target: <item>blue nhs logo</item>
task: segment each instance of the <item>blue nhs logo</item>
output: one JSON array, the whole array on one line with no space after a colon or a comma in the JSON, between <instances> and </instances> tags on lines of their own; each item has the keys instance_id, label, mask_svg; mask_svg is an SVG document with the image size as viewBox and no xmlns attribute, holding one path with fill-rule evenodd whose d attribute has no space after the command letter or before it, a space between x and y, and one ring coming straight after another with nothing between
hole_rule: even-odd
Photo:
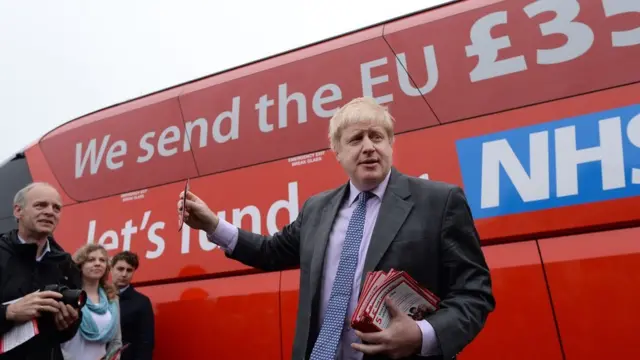
<instances>
[{"instance_id":1,"label":"blue nhs logo","mask_svg":"<svg viewBox=\"0 0 640 360\"><path fill-rule=\"evenodd\" d=\"M474 218L484 218L631 197L640 195L640 104L491 134L457 141L456 146L464 185Z\"/></svg>"}]
</instances>

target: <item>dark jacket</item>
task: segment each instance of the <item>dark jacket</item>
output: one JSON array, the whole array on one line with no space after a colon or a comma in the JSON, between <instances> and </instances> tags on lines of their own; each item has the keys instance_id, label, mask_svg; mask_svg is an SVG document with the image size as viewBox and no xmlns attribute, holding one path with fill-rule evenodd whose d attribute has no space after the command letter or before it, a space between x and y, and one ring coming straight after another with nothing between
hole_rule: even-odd
<instances>
[{"instance_id":1,"label":"dark jacket","mask_svg":"<svg viewBox=\"0 0 640 360\"><path fill-rule=\"evenodd\" d=\"M148 297L134 289L132 285L120 294L121 324L122 338L123 344L130 344L128 348L123 351L120 360L152 360L154 344L154 315L152 305Z\"/></svg>"},{"instance_id":2,"label":"dark jacket","mask_svg":"<svg viewBox=\"0 0 640 360\"><path fill-rule=\"evenodd\" d=\"M74 289L81 289L81 272L72 259L53 238L49 237L50 252L46 253L40 262L36 261L37 244L22 244L17 236L17 230L13 230L0 236L0 304L19 298L51 284L62 284ZM24 360L63 360L59 344L72 339L79 327L81 318L71 327L61 332L56 329L53 317L45 313L37 320L39 334L23 344L1 355L0 359L5 360L19 359ZM0 311L0 333L4 334L13 327L13 322L6 319L6 312L7 306L3 305Z\"/></svg>"}]
</instances>

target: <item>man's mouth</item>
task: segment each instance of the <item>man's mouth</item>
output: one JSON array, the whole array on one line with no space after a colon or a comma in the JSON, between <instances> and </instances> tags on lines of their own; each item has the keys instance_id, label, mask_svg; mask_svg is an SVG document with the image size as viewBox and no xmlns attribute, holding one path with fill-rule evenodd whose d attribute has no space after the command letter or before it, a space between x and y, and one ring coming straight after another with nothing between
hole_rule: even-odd
<instances>
[{"instance_id":1,"label":"man's mouth","mask_svg":"<svg viewBox=\"0 0 640 360\"><path fill-rule=\"evenodd\" d=\"M378 160L376 159L366 159L368 160L361 161L360 164L363 165L368 165L377 164L378 162Z\"/></svg>"},{"instance_id":2,"label":"man's mouth","mask_svg":"<svg viewBox=\"0 0 640 360\"><path fill-rule=\"evenodd\" d=\"M53 225L53 221L44 219L40 220L38 220L38 224L39 223L50 225Z\"/></svg>"}]
</instances>

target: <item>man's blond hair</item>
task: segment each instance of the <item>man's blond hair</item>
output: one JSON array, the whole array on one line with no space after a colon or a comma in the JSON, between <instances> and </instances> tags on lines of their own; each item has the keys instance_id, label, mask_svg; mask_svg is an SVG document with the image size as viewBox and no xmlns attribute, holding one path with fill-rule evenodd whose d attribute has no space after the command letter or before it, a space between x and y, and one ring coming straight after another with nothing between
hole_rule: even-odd
<instances>
[{"instance_id":1,"label":"man's blond hair","mask_svg":"<svg viewBox=\"0 0 640 360\"><path fill-rule=\"evenodd\" d=\"M331 149L337 152L340 142L342 132L347 126L361 122L370 122L383 127L387 134L391 143L393 142L394 134L394 119L386 107L379 104L372 97L360 97L352 100L337 110L329 122L329 133L328 133Z\"/></svg>"}]
</instances>

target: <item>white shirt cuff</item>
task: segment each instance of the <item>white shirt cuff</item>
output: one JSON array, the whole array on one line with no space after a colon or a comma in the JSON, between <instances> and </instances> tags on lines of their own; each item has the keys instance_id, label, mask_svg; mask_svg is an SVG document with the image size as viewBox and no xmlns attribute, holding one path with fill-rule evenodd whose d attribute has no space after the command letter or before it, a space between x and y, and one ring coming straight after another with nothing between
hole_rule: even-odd
<instances>
[{"instance_id":1,"label":"white shirt cuff","mask_svg":"<svg viewBox=\"0 0 640 360\"><path fill-rule=\"evenodd\" d=\"M227 253L231 253L235 247L238 237L238 228L223 219L220 218L218 225L213 233L207 234L207 238L212 242L219 246Z\"/></svg>"},{"instance_id":2,"label":"white shirt cuff","mask_svg":"<svg viewBox=\"0 0 640 360\"><path fill-rule=\"evenodd\" d=\"M420 353L420 356L428 356L439 355L440 351L438 341L436 336L435 331L430 323L426 320L421 320L416 322L421 331L422 335L422 345Z\"/></svg>"}]
</instances>

